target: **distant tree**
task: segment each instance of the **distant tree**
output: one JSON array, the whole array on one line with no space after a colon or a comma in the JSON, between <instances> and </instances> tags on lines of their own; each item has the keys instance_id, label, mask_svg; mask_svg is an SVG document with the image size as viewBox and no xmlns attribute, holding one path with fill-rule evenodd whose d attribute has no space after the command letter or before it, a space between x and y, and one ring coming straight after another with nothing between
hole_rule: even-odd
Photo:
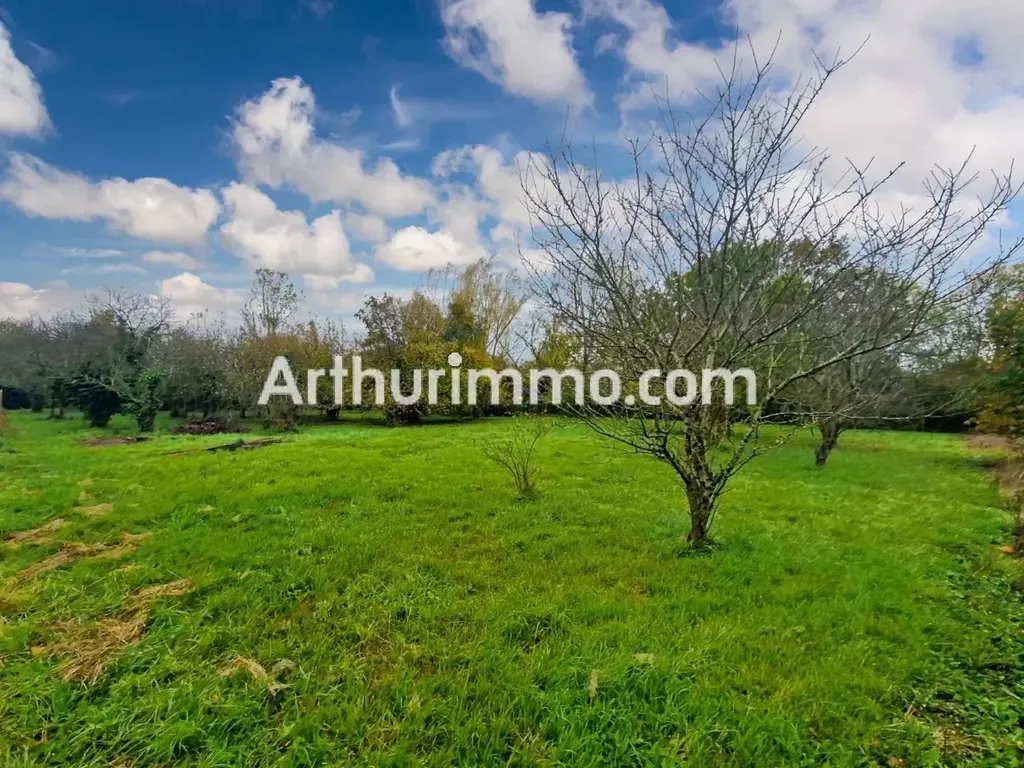
<instances>
[{"instance_id":1,"label":"distant tree","mask_svg":"<svg viewBox=\"0 0 1024 768\"><path fill-rule=\"evenodd\" d=\"M300 296L287 274L262 268L256 271L249 295L241 311L242 327L243 333L249 337L265 337L274 335L286 327L298 312L300 300Z\"/></svg>"},{"instance_id":2,"label":"distant tree","mask_svg":"<svg viewBox=\"0 0 1024 768\"><path fill-rule=\"evenodd\" d=\"M815 464L819 467L825 466L842 433L857 424L867 424L905 410L907 395L906 387L908 377L900 366L898 354L884 350L844 360L798 382L791 389L790 394L798 399L798 412L804 415L817 430L820 440L815 450Z\"/></svg>"},{"instance_id":3,"label":"distant tree","mask_svg":"<svg viewBox=\"0 0 1024 768\"><path fill-rule=\"evenodd\" d=\"M50 373L47 337L45 325L39 317L32 317L24 320L0 319L0 386L18 390L25 396L31 409L37 412L42 411L46 405Z\"/></svg>"},{"instance_id":4,"label":"distant tree","mask_svg":"<svg viewBox=\"0 0 1024 768\"><path fill-rule=\"evenodd\" d=\"M464 267L450 266L429 271L426 277L426 293L434 297L434 302L449 306L450 321L453 327L461 322L464 332L468 330L464 317L461 321L452 314L452 310L472 318L473 332L479 336L473 341L492 359L511 360L515 322L526 302L528 291L521 280L493 259L483 259Z\"/></svg>"},{"instance_id":5,"label":"distant tree","mask_svg":"<svg viewBox=\"0 0 1024 768\"><path fill-rule=\"evenodd\" d=\"M161 399L171 410L173 415L186 415L193 409L199 409L204 418L229 405L229 363L231 352L223 322L211 322L205 314L198 314L168 329L155 353L158 366L167 373L161 388Z\"/></svg>"},{"instance_id":6,"label":"distant tree","mask_svg":"<svg viewBox=\"0 0 1024 768\"><path fill-rule=\"evenodd\" d=\"M298 359L298 349L300 345L295 337L293 325L299 310L300 296L287 274L259 268L255 274L248 298L241 311L241 327L235 336L228 362L227 385L230 399L243 415L251 409L260 409L267 421L289 430L294 428L298 417L298 407L286 399L276 398L266 408L256 405L266 377L275 356L285 356L295 363Z\"/></svg>"},{"instance_id":7,"label":"distant tree","mask_svg":"<svg viewBox=\"0 0 1024 768\"><path fill-rule=\"evenodd\" d=\"M159 388L167 372L157 366L154 353L171 323L173 313L168 302L164 299L127 290L108 290L88 298L90 336L105 339L105 344L92 343L96 354L84 362L70 379L70 390L95 426L105 426L113 414L123 409L133 417L140 431L151 431L160 405Z\"/></svg>"},{"instance_id":8,"label":"distant tree","mask_svg":"<svg viewBox=\"0 0 1024 768\"><path fill-rule=\"evenodd\" d=\"M989 312L987 326L992 352L989 382L985 396L984 407L977 426L983 431L1019 438L1024 437L1024 264L1018 264L1001 272L997 296Z\"/></svg>"}]
</instances>

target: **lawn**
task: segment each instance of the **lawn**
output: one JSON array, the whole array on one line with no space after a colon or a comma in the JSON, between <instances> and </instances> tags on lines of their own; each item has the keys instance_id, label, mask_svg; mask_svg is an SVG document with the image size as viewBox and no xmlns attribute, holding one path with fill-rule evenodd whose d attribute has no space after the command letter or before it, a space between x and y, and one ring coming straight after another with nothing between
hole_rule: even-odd
<instances>
[{"instance_id":1,"label":"lawn","mask_svg":"<svg viewBox=\"0 0 1024 768\"><path fill-rule=\"evenodd\" d=\"M814 469L810 434L754 462L736 479L716 522L717 549L697 556L680 545L687 527L681 492L668 469L649 459L621 454L581 427L558 428L541 443L541 496L520 501L500 469L483 458L475 442L509 426L507 420L399 429L360 424L313 427L260 450L172 453L232 440L161 435L143 444L88 447L80 420L54 421L19 411L0 457L0 538L63 520L19 545L0 545L0 763L4 766L348 766L902 766L1019 765L1024 758L1022 565L1001 552L1010 524L981 455L969 453L956 435L850 432L824 471Z\"/></svg>"}]
</instances>

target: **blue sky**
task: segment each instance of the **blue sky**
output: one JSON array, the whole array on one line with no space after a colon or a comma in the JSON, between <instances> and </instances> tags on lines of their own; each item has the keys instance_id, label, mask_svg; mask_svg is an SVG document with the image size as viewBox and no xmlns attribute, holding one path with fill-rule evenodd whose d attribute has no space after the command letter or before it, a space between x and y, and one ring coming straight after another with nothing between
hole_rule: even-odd
<instances>
[{"instance_id":1,"label":"blue sky","mask_svg":"<svg viewBox=\"0 0 1024 768\"><path fill-rule=\"evenodd\" d=\"M0 0L0 172L0 315L52 311L103 285L127 285L169 297L183 314L205 307L231 312L257 265L285 269L304 289L313 312L349 317L366 292L410 290L428 267L491 255L513 262L525 228L516 193L516 164L558 137L567 121L575 138L598 143L605 172L621 169L621 137L638 132L654 89L678 95L708 84L737 33L765 47L779 39L782 72L796 79L814 49L853 48L870 35L869 44L807 128L812 140L848 157L912 162L892 194L911 195L929 162L953 162L975 145L985 166L1002 166L1024 142L1016 136L1024 114L1024 62L1018 51L1024 16L1017 0L992 0L972 12L957 0L905 4L798 0L732 0L726 3L659 3L654 0L582 0L573 3L524 0L381 0L371 3L318 0Z\"/></svg>"}]
</instances>

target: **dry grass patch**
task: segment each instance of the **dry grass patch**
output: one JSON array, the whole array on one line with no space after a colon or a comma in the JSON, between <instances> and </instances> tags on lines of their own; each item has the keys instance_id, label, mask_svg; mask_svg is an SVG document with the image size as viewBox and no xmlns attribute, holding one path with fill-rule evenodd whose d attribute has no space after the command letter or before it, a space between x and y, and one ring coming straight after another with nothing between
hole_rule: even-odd
<instances>
[{"instance_id":1,"label":"dry grass patch","mask_svg":"<svg viewBox=\"0 0 1024 768\"><path fill-rule=\"evenodd\" d=\"M22 587L9 583L0 583L0 618L17 614L27 609L37 597L38 589L37 585L27 585Z\"/></svg>"},{"instance_id":2,"label":"dry grass patch","mask_svg":"<svg viewBox=\"0 0 1024 768\"><path fill-rule=\"evenodd\" d=\"M107 545L90 545L79 542L67 542L61 550L53 555L18 572L13 578L16 583L29 581L43 574L56 569L80 559L94 557L108 549Z\"/></svg>"},{"instance_id":3,"label":"dry grass patch","mask_svg":"<svg viewBox=\"0 0 1024 768\"><path fill-rule=\"evenodd\" d=\"M152 586L141 589L125 601L124 607L129 610L150 604L161 597L177 597L193 591L194 585L190 579L181 579L176 581Z\"/></svg>"},{"instance_id":4,"label":"dry grass patch","mask_svg":"<svg viewBox=\"0 0 1024 768\"><path fill-rule=\"evenodd\" d=\"M6 545L11 548L16 548L22 544L42 544L51 542L51 535L68 525L67 521L58 518L51 521L38 528L27 531L18 532L10 535L5 541Z\"/></svg>"},{"instance_id":5,"label":"dry grass patch","mask_svg":"<svg viewBox=\"0 0 1024 768\"><path fill-rule=\"evenodd\" d=\"M992 472L1002 491L1012 496L1018 496L1024 493L1024 458L1013 458L1000 463Z\"/></svg>"},{"instance_id":6,"label":"dry grass patch","mask_svg":"<svg viewBox=\"0 0 1024 768\"><path fill-rule=\"evenodd\" d=\"M986 434L973 434L965 437L964 441L968 448L973 450L1002 451L1012 452L1014 449L1014 443L1008 438L1003 436Z\"/></svg>"},{"instance_id":7,"label":"dry grass patch","mask_svg":"<svg viewBox=\"0 0 1024 768\"><path fill-rule=\"evenodd\" d=\"M255 660L241 656L237 656L219 670L219 674L223 677L229 677L240 671L244 671L247 675L262 686L266 686L267 692L273 695L279 691L289 687L287 684L279 682L277 678L282 675L295 669L295 664L291 660L283 659L277 662L269 672Z\"/></svg>"},{"instance_id":8,"label":"dry grass patch","mask_svg":"<svg viewBox=\"0 0 1024 768\"><path fill-rule=\"evenodd\" d=\"M997 463L992 469L992 476L998 485L1001 492L1007 496L1009 510L1013 517L1012 539L1013 543L999 548L1002 553L1024 558L1024 444L1001 436L985 435L973 435L966 439L967 447L979 450L999 450L1009 455Z\"/></svg>"},{"instance_id":9,"label":"dry grass patch","mask_svg":"<svg viewBox=\"0 0 1024 768\"><path fill-rule=\"evenodd\" d=\"M118 436L116 437L104 437L88 438L80 440L80 444L91 447L104 447L116 445L124 445L142 443L148 441L150 437L128 437Z\"/></svg>"},{"instance_id":10,"label":"dry grass patch","mask_svg":"<svg viewBox=\"0 0 1024 768\"><path fill-rule=\"evenodd\" d=\"M114 510L114 506L109 503L103 503L86 507L79 507L74 510L88 518L102 517L108 515Z\"/></svg>"},{"instance_id":11,"label":"dry grass patch","mask_svg":"<svg viewBox=\"0 0 1024 768\"><path fill-rule=\"evenodd\" d=\"M119 615L100 619L92 624L84 625L78 620L62 622L54 626L62 638L54 645L40 647L39 653L63 658L58 670L65 681L75 681L88 684L95 683L102 675L105 670L124 648L137 642L145 635L153 602L163 597L180 596L191 592L195 586L188 578L173 582L144 588L131 595L125 600Z\"/></svg>"},{"instance_id":12,"label":"dry grass patch","mask_svg":"<svg viewBox=\"0 0 1024 768\"><path fill-rule=\"evenodd\" d=\"M66 622L56 627L63 637L61 642L46 649L46 654L59 656L64 659L59 668L60 674L65 681L95 683L109 664L123 648L138 641L144 634L149 615L148 609L144 609L124 618L103 619L90 626L84 626L76 622Z\"/></svg>"},{"instance_id":13,"label":"dry grass patch","mask_svg":"<svg viewBox=\"0 0 1024 768\"><path fill-rule=\"evenodd\" d=\"M43 574L81 559L115 559L132 552L145 540L152 535L148 533L140 534L123 533L119 543L115 545L103 544L86 544L79 542L67 542L61 550L47 558L24 569L13 577L14 583L22 583L34 579Z\"/></svg>"}]
</instances>

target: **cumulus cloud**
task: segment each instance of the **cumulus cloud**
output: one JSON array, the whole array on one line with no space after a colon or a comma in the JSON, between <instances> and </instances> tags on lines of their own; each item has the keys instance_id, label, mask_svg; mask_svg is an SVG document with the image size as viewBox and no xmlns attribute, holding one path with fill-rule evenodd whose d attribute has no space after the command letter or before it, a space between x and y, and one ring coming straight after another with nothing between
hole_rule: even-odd
<instances>
[{"instance_id":1,"label":"cumulus cloud","mask_svg":"<svg viewBox=\"0 0 1024 768\"><path fill-rule=\"evenodd\" d=\"M728 0L723 9L724 20L737 29L741 55L749 38L755 50L765 56L778 45L775 57L781 88L813 70L815 53L827 59L860 51L832 80L802 123L805 144L828 149L833 156L863 166L872 160L879 171L907 163L895 182L898 190L915 189L934 164L948 167L960 164L973 149L976 167L1005 169L1020 145L1018 127L1024 114L1024 68L1020 67L1019 41L1024 32L1024 17L1018 0L983 0L974 4L955 0L894 3L887 0ZM626 111L649 105L654 91L677 97L720 79L716 61L728 65L736 49L731 39L716 45L688 42L662 6L651 0L584 0L585 14L612 20L625 31L621 55L636 86L622 98Z\"/></svg>"},{"instance_id":2,"label":"cumulus cloud","mask_svg":"<svg viewBox=\"0 0 1024 768\"><path fill-rule=\"evenodd\" d=\"M230 218L221 228L222 241L226 248L256 267L262 267L285 272L327 276L343 279L366 274L351 253L348 239L342 226L341 213L336 210L309 222L301 211L280 211L272 199L254 187L233 182L221 192Z\"/></svg>"},{"instance_id":3,"label":"cumulus cloud","mask_svg":"<svg viewBox=\"0 0 1024 768\"><path fill-rule=\"evenodd\" d=\"M352 232L356 239L376 243L382 242L388 239L388 229L387 222L384 218L371 214L362 214L349 211L344 214L344 222L347 229Z\"/></svg>"},{"instance_id":4,"label":"cumulus cloud","mask_svg":"<svg viewBox=\"0 0 1024 768\"><path fill-rule=\"evenodd\" d=\"M84 292L67 287L66 283L53 284L49 287L38 288L22 283L0 281L0 317L22 319L34 315L47 317L59 310L81 303Z\"/></svg>"},{"instance_id":5,"label":"cumulus cloud","mask_svg":"<svg viewBox=\"0 0 1024 768\"><path fill-rule=\"evenodd\" d=\"M424 180L403 175L393 160L384 157L370 167L362 151L316 137L314 126L315 101L312 90L299 77L274 80L269 90L256 100L247 102L240 107L232 134L239 169L249 183L274 187L291 186L316 202L359 203L372 213L392 218L419 214L430 205L434 198L430 184Z\"/></svg>"},{"instance_id":6,"label":"cumulus cloud","mask_svg":"<svg viewBox=\"0 0 1024 768\"><path fill-rule=\"evenodd\" d=\"M178 251L150 251L145 253L141 257L142 261L153 264L166 265L186 270L195 270L202 267L202 263L192 255Z\"/></svg>"},{"instance_id":7,"label":"cumulus cloud","mask_svg":"<svg viewBox=\"0 0 1024 768\"><path fill-rule=\"evenodd\" d=\"M11 152L9 166L0 186L0 198L7 200L29 216L72 221L105 221L110 229L125 232L136 237L157 242L199 243L218 218L220 207L211 191L177 186L163 178L143 178L133 181L117 178L94 182L81 175L59 170L30 155Z\"/></svg>"},{"instance_id":8,"label":"cumulus cloud","mask_svg":"<svg viewBox=\"0 0 1024 768\"><path fill-rule=\"evenodd\" d=\"M600 17L610 19L625 28L625 36L606 35L598 41L598 53L617 50L627 65L631 79L640 81L638 87L626 97L627 107L650 103L656 93L688 91L701 86L719 75L716 57L722 50L715 50L703 44L674 40L675 24L663 6L649 0L584 0L582 5L586 18Z\"/></svg>"},{"instance_id":9,"label":"cumulus cloud","mask_svg":"<svg viewBox=\"0 0 1024 768\"><path fill-rule=\"evenodd\" d=\"M157 282L158 295L168 300L179 317L186 317L206 311L218 312L233 310L240 306L244 297L242 291L235 289L220 289L206 283L194 273L184 272L176 276Z\"/></svg>"},{"instance_id":10,"label":"cumulus cloud","mask_svg":"<svg viewBox=\"0 0 1024 768\"><path fill-rule=\"evenodd\" d=\"M441 178L448 178L461 173L469 173L473 178L473 187L485 204L484 212L498 221L489 234L493 240L509 240L529 225L530 221L528 209L524 203L523 182L542 197L553 194L549 184L531 170L536 167L543 167L544 158L538 154L525 151L518 152L510 163L506 163L503 154L496 148L484 145L463 147L443 152L436 156L432 165L432 173ZM448 201L455 204L454 214L461 213L463 222L467 221L466 202L463 197L461 212L458 206L459 198Z\"/></svg>"},{"instance_id":11,"label":"cumulus cloud","mask_svg":"<svg viewBox=\"0 0 1024 768\"><path fill-rule=\"evenodd\" d=\"M443 229L450 234L466 249L477 254L478 258L487 255L480 241L479 230L480 220L490 212L490 206L488 202L477 195L475 191L466 187L452 187L444 201L440 202L433 213L433 218L441 223Z\"/></svg>"},{"instance_id":12,"label":"cumulus cloud","mask_svg":"<svg viewBox=\"0 0 1024 768\"><path fill-rule=\"evenodd\" d=\"M422 271L434 268L440 268L450 264L459 265L468 264L477 260L481 256L475 250L462 244L448 231L431 232L419 226L411 226L398 231L388 242L376 248L375 255L378 260L396 269L406 271Z\"/></svg>"},{"instance_id":13,"label":"cumulus cloud","mask_svg":"<svg viewBox=\"0 0 1024 768\"><path fill-rule=\"evenodd\" d=\"M0 21L0 134L37 135L51 124L44 104L41 89L31 70L15 56L10 35L4 24Z\"/></svg>"},{"instance_id":14,"label":"cumulus cloud","mask_svg":"<svg viewBox=\"0 0 1024 768\"><path fill-rule=\"evenodd\" d=\"M446 29L445 46L450 56L461 65L474 70L511 93L540 102L554 102L583 107L591 103L592 95L576 60L571 37L572 17L566 13L554 12L538 13L533 0L441 0L441 16Z\"/></svg>"},{"instance_id":15,"label":"cumulus cloud","mask_svg":"<svg viewBox=\"0 0 1024 768\"><path fill-rule=\"evenodd\" d=\"M375 276L373 271L368 265L359 264L353 273L343 276L334 276L311 274L303 275L304 284L313 291L318 292L334 290L338 288L344 283L359 284L371 283Z\"/></svg>"}]
</instances>

